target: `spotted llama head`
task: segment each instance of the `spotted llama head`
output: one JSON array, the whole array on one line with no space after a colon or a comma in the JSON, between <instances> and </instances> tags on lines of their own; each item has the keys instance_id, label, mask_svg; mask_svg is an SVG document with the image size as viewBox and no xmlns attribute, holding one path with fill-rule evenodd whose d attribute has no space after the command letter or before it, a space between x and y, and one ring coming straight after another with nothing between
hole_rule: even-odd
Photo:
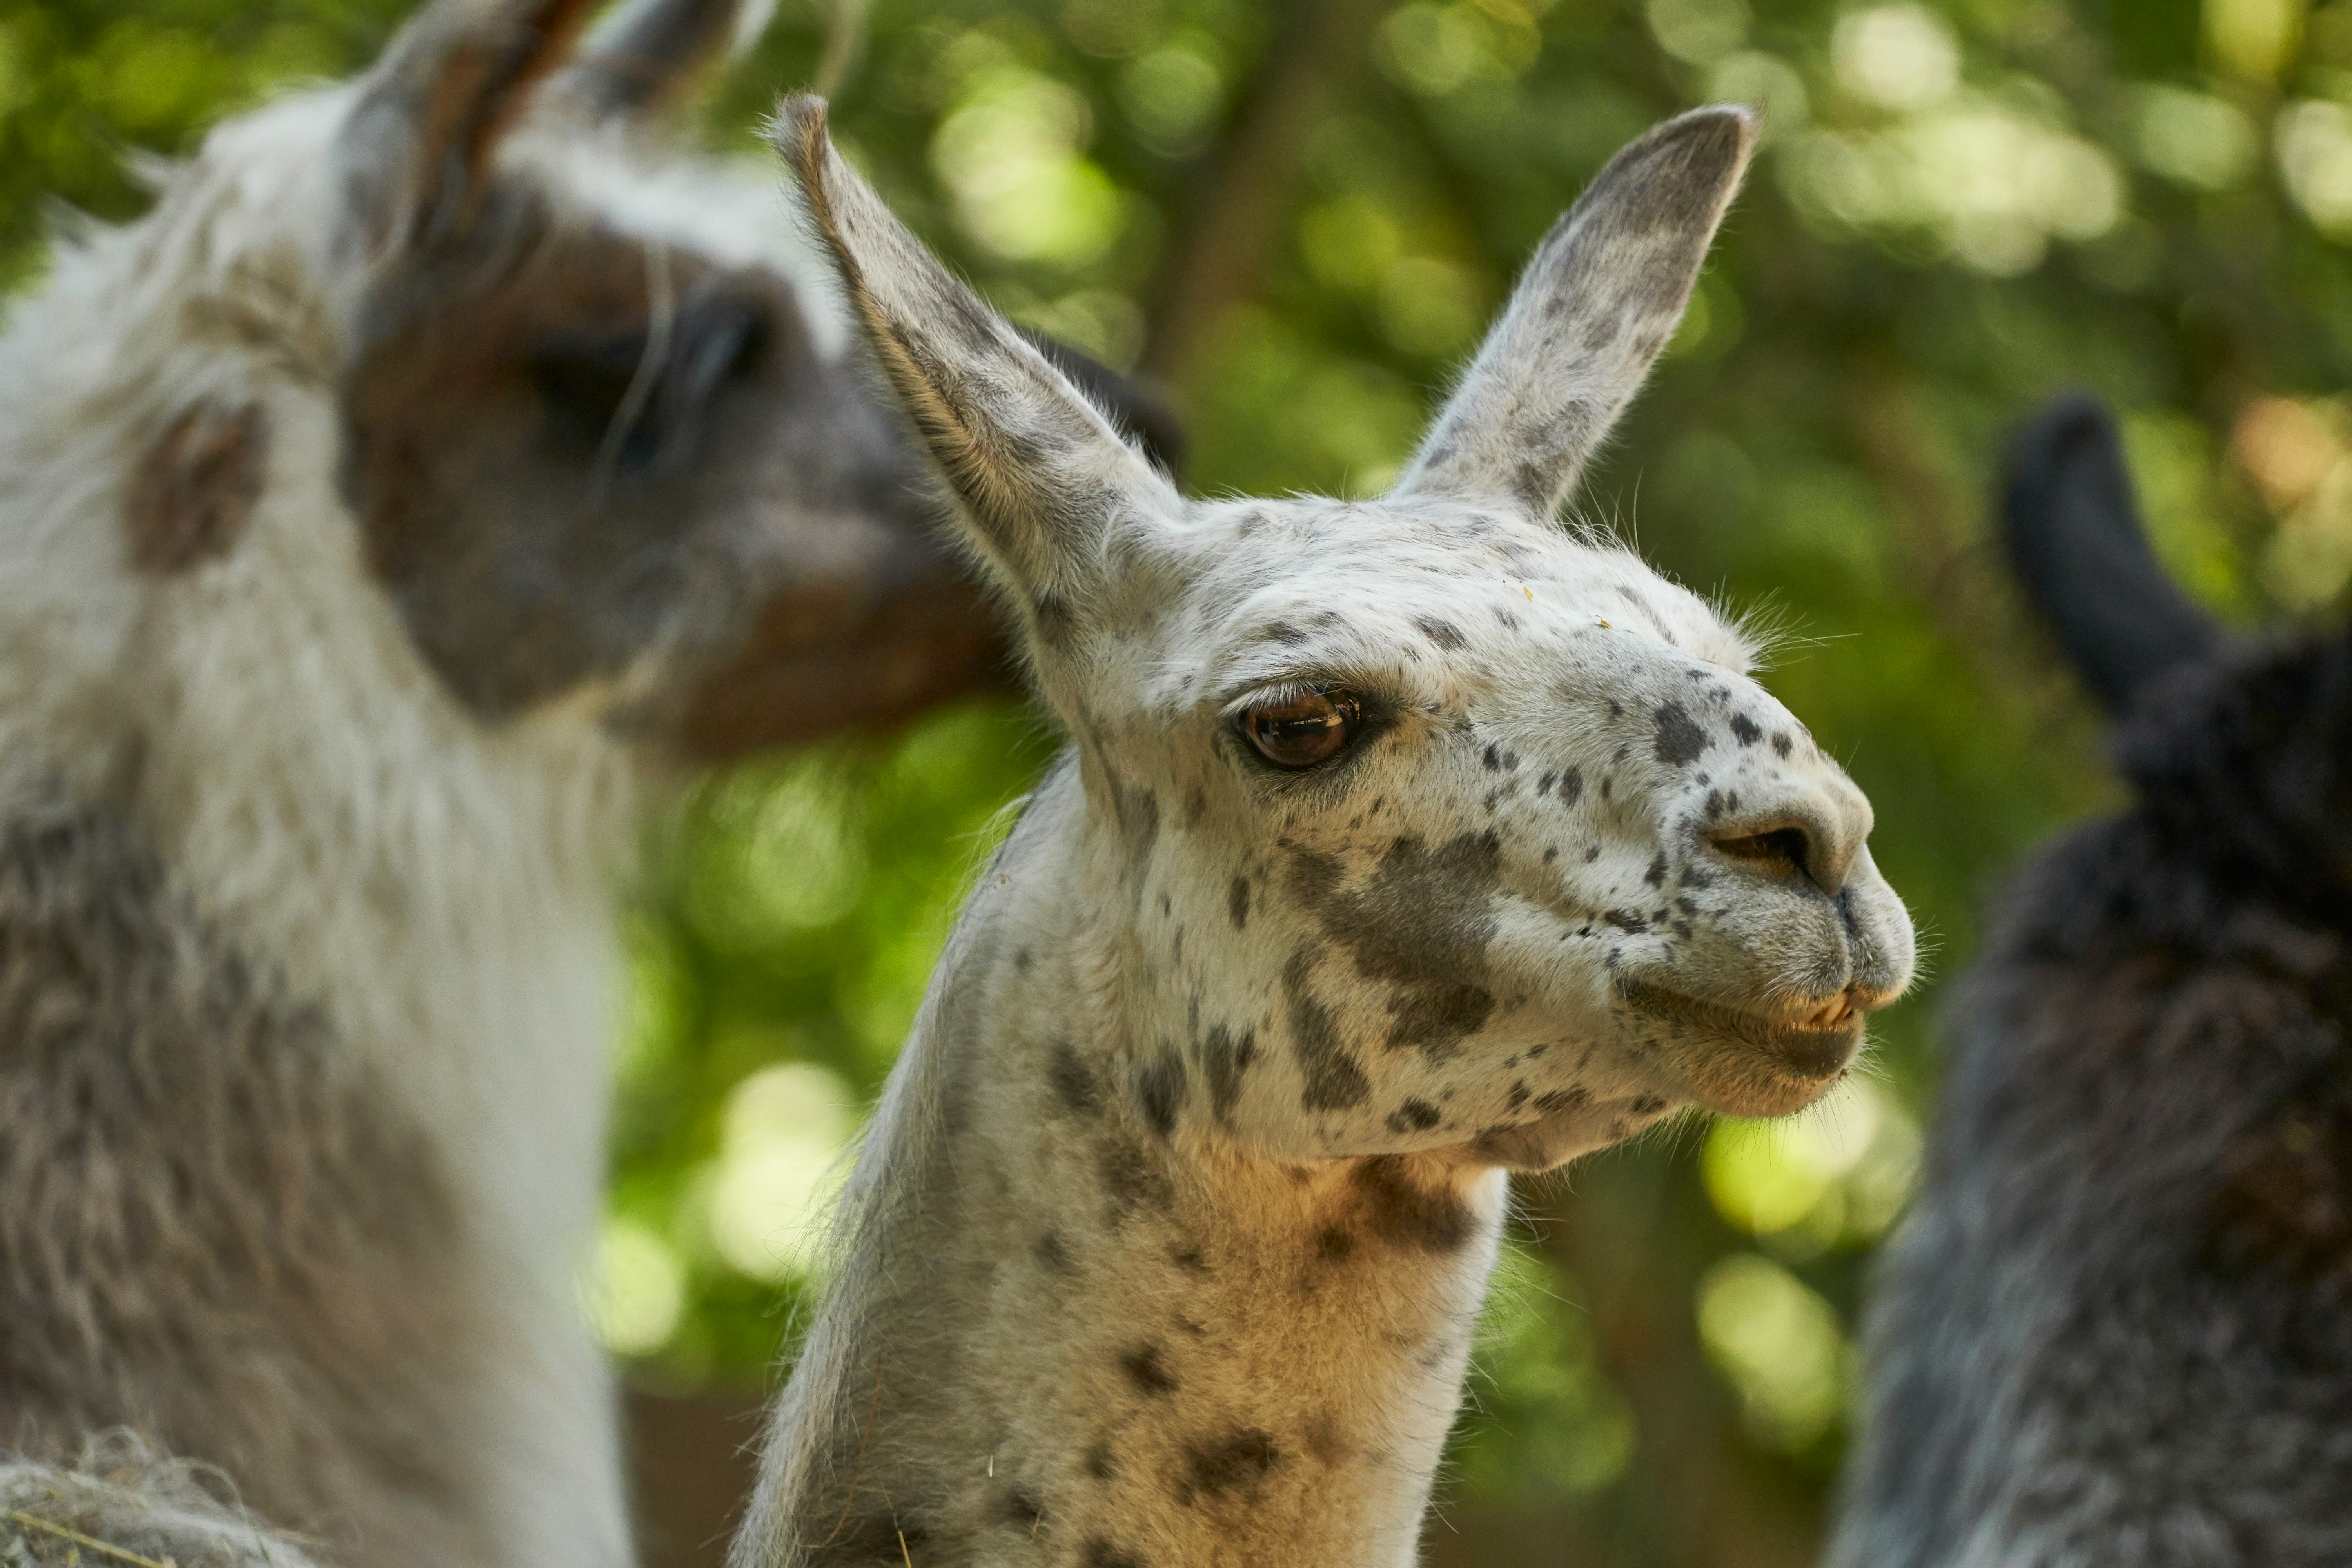
<instances>
[{"instance_id":1,"label":"spotted llama head","mask_svg":"<svg viewBox=\"0 0 2352 1568\"><path fill-rule=\"evenodd\" d=\"M1038 687L1072 737L1088 817L1079 898L1155 1036L1118 1069L1161 1132L1184 1122L1300 1159L1461 1147L1480 1163L1539 1169L1625 1136L1682 1105L1773 1115L1809 1104L1847 1070L1871 1012L1906 988L1914 951L1907 914L1870 859L1868 802L1792 716L1751 678L1752 648L1738 628L1621 548L1561 526L1555 514L1672 333L1752 148L1757 118L1745 108L1703 108L1662 125L1620 153L1543 242L1507 309L1398 484L1380 500L1189 500L1118 437L1102 413L922 249L830 147L821 101L789 101L774 131L878 360L960 503L962 536L1007 603Z\"/></svg>"}]
</instances>

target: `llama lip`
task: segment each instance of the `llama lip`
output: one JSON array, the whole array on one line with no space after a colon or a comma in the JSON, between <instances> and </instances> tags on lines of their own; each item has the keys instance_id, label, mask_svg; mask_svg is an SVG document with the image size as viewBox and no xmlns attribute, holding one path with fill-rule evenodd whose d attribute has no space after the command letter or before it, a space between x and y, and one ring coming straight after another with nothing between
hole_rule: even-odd
<instances>
[{"instance_id":1,"label":"llama lip","mask_svg":"<svg viewBox=\"0 0 2352 1568\"><path fill-rule=\"evenodd\" d=\"M1834 997L1804 1014L1770 1016L1704 1000L1643 982L1630 982L1622 987L1622 999L1634 1010L1732 1040L1765 1054L1779 1076L1819 1083L1833 1079L1851 1060L1864 1034L1864 1011L1848 996Z\"/></svg>"}]
</instances>

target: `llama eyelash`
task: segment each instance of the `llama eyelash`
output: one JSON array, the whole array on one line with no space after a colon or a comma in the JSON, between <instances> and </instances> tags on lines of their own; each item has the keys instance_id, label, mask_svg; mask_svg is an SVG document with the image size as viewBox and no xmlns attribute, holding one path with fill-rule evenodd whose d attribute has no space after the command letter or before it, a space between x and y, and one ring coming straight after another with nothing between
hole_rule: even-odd
<instances>
[{"instance_id":1,"label":"llama eyelash","mask_svg":"<svg viewBox=\"0 0 2352 1568\"><path fill-rule=\"evenodd\" d=\"M1377 711L1384 721L1390 721L1411 706L1394 698L1382 678L1319 672L1296 675L1255 684L1221 703L1216 710L1221 722L1231 723L1253 709L1295 702L1315 696L1328 696L1344 693L1357 701L1368 720Z\"/></svg>"}]
</instances>

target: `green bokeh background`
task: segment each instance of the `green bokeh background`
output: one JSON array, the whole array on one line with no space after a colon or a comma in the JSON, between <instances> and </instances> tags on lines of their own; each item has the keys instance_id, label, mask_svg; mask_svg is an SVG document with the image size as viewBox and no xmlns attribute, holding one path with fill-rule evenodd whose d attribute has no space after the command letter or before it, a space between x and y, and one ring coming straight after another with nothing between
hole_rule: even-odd
<instances>
[{"instance_id":1,"label":"green bokeh background","mask_svg":"<svg viewBox=\"0 0 2352 1568\"><path fill-rule=\"evenodd\" d=\"M1676 108L1725 96L1768 102L1769 142L1671 353L1584 501L1667 572L1784 633L1769 682L1872 795L1879 862L1920 918L1927 982L1880 1027L1871 1079L1792 1128L1685 1126L1526 1189L1431 1548L1443 1562L1783 1564L1810 1561L1846 1426L1856 1307L1871 1251L1907 1191L1937 1069L1931 1025L1939 983L1967 961L1985 900L2021 848L2105 799L2095 722L2015 605L1988 538L1985 489L2001 429L2043 395L2086 384L2117 402L2162 554L2208 603L2240 621L2330 614L2352 573L2352 0L1948 0L1933 5L1779 0L877 0L836 99L835 132L906 217L1009 311L1165 382L1195 430L1190 481L1199 490L1377 492L1534 241L1614 147ZM610 1211L589 1304L637 1378L669 1386L754 1385L772 1373L803 1290L794 1240L829 1159L887 1072L965 882L1054 742L1034 712L1006 702L946 710L899 736L761 761L704 784L662 829L630 926L635 963ZM0 0L0 280L36 288L55 205L121 221L143 207L131 153L184 153L208 122L291 81L341 75L367 59L408 6L401 0ZM773 90L812 78L833 13L786 0L761 46L711 96L700 134L736 153Z\"/></svg>"}]
</instances>

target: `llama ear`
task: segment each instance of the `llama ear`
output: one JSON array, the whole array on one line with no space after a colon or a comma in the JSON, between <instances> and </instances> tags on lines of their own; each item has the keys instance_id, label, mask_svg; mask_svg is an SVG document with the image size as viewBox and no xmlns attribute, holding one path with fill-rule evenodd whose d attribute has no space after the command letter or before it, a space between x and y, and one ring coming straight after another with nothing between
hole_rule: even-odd
<instances>
[{"instance_id":1,"label":"llama ear","mask_svg":"<svg viewBox=\"0 0 2352 1568\"><path fill-rule=\"evenodd\" d=\"M2007 447L2001 521L2011 562L2028 598L2099 700L2112 712L2128 707L2136 693L2164 672L2212 652L2222 637L2216 624L2179 590L2158 562L2138 517L2113 418L2096 398L2076 394L2053 402L2014 433Z\"/></svg>"},{"instance_id":2,"label":"llama ear","mask_svg":"<svg viewBox=\"0 0 2352 1568\"><path fill-rule=\"evenodd\" d=\"M774 12L774 0L631 0L599 25L555 85L596 118L631 116L668 108L688 92L718 59L756 38Z\"/></svg>"},{"instance_id":3,"label":"llama ear","mask_svg":"<svg viewBox=\"0 0 2352 1568\"><path fill-rule=\"evenodd\" d=\"M836 153L826 134L825 104L811 95L796 95L782 105L770 132L773 142L797 175L811 220L835 259L846 296L894 392L957 500L965 536L1021 605L1029 630L1052 642L1098 581L1104 544L1123 521L1173 515L1181 504L1174 490L1049 360L935 259Z\"/></svg>"},{"instance_id":4,"label":"llama ear","mask_svg":"<svg viewBox=\"0 0 2352 1568\"><path fill-rule=\"evenodd\" d=\"M565 58L594 0L435 0L397 35L363 81L338 143L353 215L373 252L462 231L478 210L488 160L501 134L515 121L535 84Z\"/></svg>"},{"instance_id":5,"label":"llama ear","mask_svg":"<svg viewBox=\"0 0 2352 1568\"><path fill-rule=\"evenodd\" d=\"M1549 516L1565 499L1676 329L1709 245L1748 164L1759 122L1758 111L1743 106L1717 106L1687 112L1654 129L1612 159L1542 242L1497 321L1392 495L1511 496L1538 516Z\"/></svg>"}]
</instances>

